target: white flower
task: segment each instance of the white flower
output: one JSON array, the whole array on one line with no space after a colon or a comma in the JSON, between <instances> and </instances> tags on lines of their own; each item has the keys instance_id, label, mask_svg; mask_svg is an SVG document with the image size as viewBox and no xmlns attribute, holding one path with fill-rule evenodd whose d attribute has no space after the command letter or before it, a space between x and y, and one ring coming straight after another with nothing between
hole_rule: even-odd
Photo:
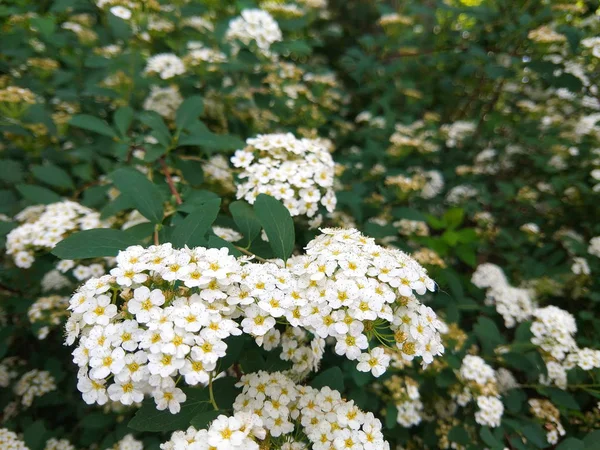
<instances>
[{"instance_id":1,"label":"white flower","mask_svg":"<svg viewBox=\"0 0 600 450\"><path fill-rule=\"evenodd\" d=\"M111 8L110 7L110 12L114 15L120 18L125 20L129 20L131 18L132 14L131 10L128 9L122 6L115 6Z\"/></svg>"},{"instance_id":2,"label":"white flower","mask_svg":"<svg viewBox=\"0 0 600 450\"><path fill-rule=\"evenodd\" d=\"M382 348L377 347L367 353L363 353L358 357L359 362L356 369L363 372L371 372L376 377L381 376L386 370L390 362L390 358Z\"/></svg>"}]
</instances>

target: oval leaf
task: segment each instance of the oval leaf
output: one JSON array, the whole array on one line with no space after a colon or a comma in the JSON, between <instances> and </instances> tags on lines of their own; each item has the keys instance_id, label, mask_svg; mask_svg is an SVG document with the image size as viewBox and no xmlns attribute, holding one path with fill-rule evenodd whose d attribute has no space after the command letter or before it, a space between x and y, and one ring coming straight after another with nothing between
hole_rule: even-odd
<instances>
[{"instance_id":1,"label":"oval leaf","mask_svg":"<svg viewBox=\"0 0 600 450\"><path fill-rule=\"evenodd\" d=\"M140 243L133 235L122 230L110 229L92 229L78 232L71 235L57 244L55 248L52 250L52 254L62 259L70 259L68 260L102 257L116 256L120 250L123 250L130 246Z\"/></svg>"},{"instance_id":2,"label":"oval leaf","mask_svg":"<svg viewBox=\"0 0 600 450\"><path fill-rule=\"evenodd\" d=\"M181 248L187 245L191 247L199 244L199 242L204 241L204 237L217 216L220 207L221 199L210 200L199 206L183 220L183 222L175 227L172 237L172 243L174 247Z\"/></svg>"},{"instance_id":3,"label":"oval leaf","mask_svg":"<svg viewBox=\"0 0 600 450\"><path fill-rule=\"evenodd\" d=\"M114 183L121 193L129 197L139 212L150 221L154 223L160 223L163 218L163 199L161 194L157 187L141 173L136 170L128 168L121 168L112 173L109 177Z\"/></svg>"},{"instance_id":4,"label":"oval leaf","mask_svg":"<svg viewBox=\"0 0 600 450\"><path fill-rule=\"evenodd\" d=\"M276 257L280 258L286 261L291 254L293 250L295 239L294 223L288 210L279 200L265 194L261 194L257 197L254 208L256 215L267 235L271 247Z\"/></svg>"},{"instance_id":5,"label":"oval leaf","mask_svg":"<svg viewBox=\"0 0 600 450\"><path fill-rule=\"evenodd\" d=\"M110 137L117 137L116 132L104 121L96 117L89 115L83 114L79 114L73 116L69 122L70 125L87 130L92 131L99 134Z\"/></svg>"}]
</instances>

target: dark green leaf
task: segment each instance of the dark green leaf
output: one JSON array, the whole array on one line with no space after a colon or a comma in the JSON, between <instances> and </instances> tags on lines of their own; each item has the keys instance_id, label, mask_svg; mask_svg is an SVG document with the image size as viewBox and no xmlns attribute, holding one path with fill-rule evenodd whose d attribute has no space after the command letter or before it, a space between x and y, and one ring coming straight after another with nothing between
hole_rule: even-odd
<instances>
[{"instance_id":1,"label":"dark green leaf","mask_svg":"<svg viewBox=\"0 0 600 450\"><path fill-rule=\"evenodd\" d=\"M339 367L333 367L326 370L315 377L310 384L313 388L318 389L327 386L334 390L338 390L339 392L343 392L344 388L344 379L342 371Z\"/></svg>"},{"instance_id":2,"label":"dark green leaf","mask_svg":"<svg viewBox=\"0 0 600 450\"><path fill-rule=\"evenodd\" d=\"M65 170L55 165L46 165L42 166L38 165L31 166L31 169L33 174L37 179L54 187L65 188L74 188L73 180Z\"/></svg>"},{"instance_id":3,"label":"dark green leaf","mask_svg":"<svg viewBox=\"0 0 600 450\"><path fill-rule=\"evenodd\" d=\"M21 194L24 198L34 203L41 204L47 204L56 203L62 201L61 196L50 190L46 188L40 186L24 184L17 185L17 189Z\"/></svg>"},{"instance_id":4,"label":"dark green leaf","mask_svg":"<svg viewBox=\"0 0 600 450\"><path fill-rule=\"evenodd\" d=\"M258 219L265 231L269 240L269 243L276 257L280 258L286 261L293 251L295 240L295 234L294 223L288 210L281 202L270 196L261 193L257 198L254 206L254 210Z\"/></svg>"},{"instance_id":5,"label":"dark green leaf","mask_svg":"<svg viewBox=\"0 0 600 450\"><path fill-rule=\"evenodd\" d=\"M203 99L199 96L191 96L182 103L177 110L175 121L178 130L186 129L202 114L204 107Z\"/></svg>"},{"instance_id":6,"label":"dark green leaf","mask_svg":"<svg viewBox=\"0 0 600 450\"><path fill-rule=\"evenodd\" d=\"M133 202L137 210L145 217L153 223L160 223L163 218L163 198L158 188L141 173L135 169L129 168L120 168L108 176L114 183L121 193L129 197Z\"/></svg>"},{"instance_id":7,"label":"dark green leaf","mask_svg":"<svg viewBox=\"0 0 600 450\"><path fill-rule=\"evenodd\" d=\"M479 434L484 443L490 446L492 450L503 449L504 445L499 441L495 438L488 427L481 427Z\"/></svg>"},{"instance_id":8,"label":"dark green leaf","mask_svg":"<svg viewBox=\"0 0 600 450\"><path fill-rule=\"evenodd\" d=\"M0 159L0 180L6 183L17 183L22 181L23 177L23 172L21 164L17 161L12 160L8 159Z\"/></svg>"},{"instance_id":9,"label":"dark green leaf","mask_svg":"<svg viewBox=\"0 0 600 450\"><path fill-rule=\"evenodd\" d=\"M173 246L177 248L181 248L187 245L191 247L196 246L199 240L203 240L208 230L217 217L219 211L221 200L217 199L215 200L210 200L196 208L196 210L188 215L181 224L177 225L173 233L172 240Z\"/></svg>"},{"instance_id":10,"label":"dark green leaf","mask_svg":"<svg viewBox=\"0 0 600 450\"><path fill-rule=\"evenodd\" d=\"M582 441L573 437L568 437L558 444L555 448L555 450L581 450L594 449L594 447L586 447Z\"/></svg>"},{"instance_id":11,"label":"dark green leaf","mask_svg":"<svg viewBox=\"0 0 600 450\"><path fill-rule=\"evenodd\" d=\"M212 410L208 410L210 411L205 411L200 413L191 419L190 424L198 430L207 429L210 423L220 415L225 414L226 416L226 411L217 410L219 411Z\"/></svg>"},{"instance_id":12,"label":"dark green leaf","mask_svg":"<svg viewBox=\"0 0 600 450\"><path fill-rule=\"evenodd\" d=\"M126 136L129 128L133 120L134 112L132 108L128 106L125 106L120 108L115 112L114 117L114 123L121 136Z\"/></svg>"},{"instance_id":13,"label":"dark green leaf","mask_svg":"<svg viewBox=\"0 0 600 450\"><path fill-rule=\"evenodd\" d=\"M78 115L74 115L69 122L70 125L97 133L105 136L112 137L117 137L115 130L110 127L106 122L96 117L90 115L84 114L80 114Z\"/></svg>"},{"instance_id":14,"label":"dark green leaf","mask_svg":"<svg viewBox=\"0 0 600 450\"><path fill-rule=\"evenodd\" d=\"M118 254L119 250L123 250L132 245L140 243L135 237L123 230L111 229L96 229L86 230L75 233L58 243L51 253L62 259L80 259L101 257L114 256Z\"/></svg>"},{"instance_id":15,"label":"dark green leaf","mask_svg":"<svg viewBox=\"0 0 600 450\"><path fill-rule=\"evenodd\" d=\"M198 146L212 151L229 150L234 150L242 148L246 145L244 142L238 138L230 135L219 135L206 130L202 132L195 130L194 134L181 137L178 142L178 146Z\"/></svg>"},{"instance_id":16,"label":"dark green leaf","mask_svg":"<svg viewBox=\"0 0 600 450\"><path fill-rule=\"evenodd\" d=\"M247 244L251 243L260 232L261 228L261 224L256 215L252 207L246 201L235 201L231 203L229 208L233 218L239 230L244 236L244 242Z\"/></svg>"}]
</instances>

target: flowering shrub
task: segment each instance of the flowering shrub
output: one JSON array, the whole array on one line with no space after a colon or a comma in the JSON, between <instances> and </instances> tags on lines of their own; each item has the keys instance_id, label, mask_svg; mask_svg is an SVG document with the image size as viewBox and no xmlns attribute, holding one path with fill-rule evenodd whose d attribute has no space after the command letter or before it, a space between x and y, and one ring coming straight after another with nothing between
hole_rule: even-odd
<instances>
[{"instance_id":1,"label":"flowering shrub","mask_svg":"<svg viewBox=\"0 0 600 450\"><path fill-rule=\"evenodd\" d=\"M380 449L540 449L577 450L598 447L600 419L600 230L596 214L600 184L600 9L591 1L435 0L431 1L253 0L226 3L214 0L55 0L40 2L10 0L0 5L2 52L0 59L0 232L4 249L0 277L0 448L21 450Z\"/></svg>"}]
</instances>

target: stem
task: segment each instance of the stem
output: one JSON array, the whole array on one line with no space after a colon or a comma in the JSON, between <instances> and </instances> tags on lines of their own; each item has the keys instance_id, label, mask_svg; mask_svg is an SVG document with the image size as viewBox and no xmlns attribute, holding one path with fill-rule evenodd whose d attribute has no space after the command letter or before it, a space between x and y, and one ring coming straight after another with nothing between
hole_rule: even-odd
<instances>
[{"instance_id":1,"label":"stem","mask_svg":"<svg viewBox=\"0 0 600 450\"><path fill-rule=\"evenodd\" d=\"M236 246L235 247L235 248L246 255L255 257L258 261L263 262L267 262L267 260L256 255L242 247Z\"/></svg>"},{"instance_id":2,"label":"stem","mask_svg":"<svg viewBox=\"0 0 600 450\"><path fill-rule=\"evenodd\" d=\"M214 398L213 385L213 372L211 372L209 376L209 390L210 402L216 412L217 410L218 412L219 408Z\"/></svg>"},{"instance_id":3,"label":"stem","mask_svg":"<svg viewBox=\"0 0 600 450\"><path fill-rule=\"evenodd\" d=\"M180 205L183 203L180 195L176 189L172 178L170 174L170 170L165 161L164 156L159 159L159 161L166 179L168 185L171 192L175 198L177 204Z\"/></svg>"},{"instance_id":4,"label":"stem","mask_svg":"<svg viewBox=\"0 0 600 450\"><path fill-rule=\"evenodd\" d=\"M159 236L158 231L159 233L158 225L159 224L156 224L154 230L154 245L158 246L159 244Z\"/></svg>"}]
</instances>

